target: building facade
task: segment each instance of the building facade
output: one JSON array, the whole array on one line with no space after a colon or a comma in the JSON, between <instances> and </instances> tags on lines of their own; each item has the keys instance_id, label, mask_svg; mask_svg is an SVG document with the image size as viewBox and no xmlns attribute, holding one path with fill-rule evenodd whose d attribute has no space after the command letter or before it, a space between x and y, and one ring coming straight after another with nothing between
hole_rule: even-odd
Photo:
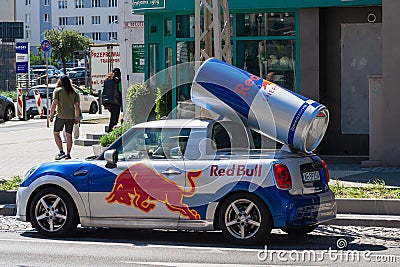
<instances>
[{"instance_id":1,"label":"building facade","mask_svg":"<svg viewBox=\"0 0 400 267\"><path fill-rule=\"evenodd\" d=\"M118 4L125 1L111 0L21 0L16 3L16 8L17 20L25 22L25 33L23 41L30 42L32 51L36 52L39 45L44 38L43 33L45 30L56 29L77 30L94 41L94 43L107 43L119 41L118 32L119 28L118 11Z\"/></svg>"},{"instance_id":2,"label":"building facade","mask_svg":"<svg viewBox=\"0 0 400 267\"><path fill-rule=\"evenodd\" d=\"M269 72L275 72L274 80L277 84L323 103L330 109L331 121L326 136L318 149L317 153L340 155L369 155L369 111L370 113L368 76L383 73L382 38L382 0L354 0L350 1L332 0L321 1L313 0L264 1L260 0L249 1L229 0L231 23L232 64L266 79ZM194 36L194 1L162 0L157 2L155 7L146 2L133 0L133 9L145 16L146 79L169 66L194 60L193 54ZM172 89L172 96L168 98L172 110L177 104L177 100L182 96L186 99L190 98L190 85L179 85L180 73L173 73L172 78L165 81Z\"/></svg>"}]
</instances>

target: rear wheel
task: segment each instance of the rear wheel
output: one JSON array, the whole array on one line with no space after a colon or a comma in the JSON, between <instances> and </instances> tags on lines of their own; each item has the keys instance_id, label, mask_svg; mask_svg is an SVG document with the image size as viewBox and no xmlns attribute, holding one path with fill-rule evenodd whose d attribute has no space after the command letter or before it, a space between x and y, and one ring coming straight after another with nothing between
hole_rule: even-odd
<instances>
[{"instance_id":1,"label":"rear wheel","mask_svg":"<svg viewBox=\"0 0 400 267\"><path fill-rule=\"evenodd\" d=\"M96 102L92 102L89 109L89 114L94 114L98 112L98 106Z\"/></svg>"},{"instance_id":2,"label":"rear wheel","mask_svg":"<svg viewBox=\"0 0 400 267\"><path fill-rule=\"evenodd\" d=\"M280 229L290 235L299 236L306 235L316 229L318 225L313 225L311 226L307 226L295 228L290 227L284 228L282 228Z\"/></svg>"},{"instance_id":3,"label":"rear wheel","mask_svg":"<svg viewBox=\"0 0 400 267\"><path fill-rule=\"evenodd\" d=\"M11 106L8 106L5 111L4 118L5 121L11 120L15 115L15 112Z\"/></svg>"},{"instance_id":4,"label":"rear wheel","mask_svg":"<svg viewBox=\"0 0 400 267\"><path fill-rule=\"evenodd\" d=\"M220 211L219 222L223 235L231 242L242 245L254 245L265 244L265 242L272 229L272 221L270 213L265 203L255 196L248 193L238 193L227 198L223 203Z\"/></svg>"},{"instance_id":5,"label":"rear wheel","mask_svg":"<svg viewBox=\"0 0 400 267\"><path fill-rule=\"evenodd\" d=\"M38 192L33 199L30 208L30 214L32 226L43 236L54 237L64 236L75 228L78 223L78 216L74 205L70 197L63 191L57 188L46 188Z\"/></svg>"}]
</instances>

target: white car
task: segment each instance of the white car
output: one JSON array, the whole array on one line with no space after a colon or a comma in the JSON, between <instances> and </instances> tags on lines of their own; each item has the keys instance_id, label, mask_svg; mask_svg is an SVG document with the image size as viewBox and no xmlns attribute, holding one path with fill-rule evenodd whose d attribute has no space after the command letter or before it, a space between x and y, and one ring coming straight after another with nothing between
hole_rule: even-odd
<instances>
[{"instance_id":1,"label":"white car","mask_svg":"<svg viewBox=\"0 0 400 267\"><path fill-rule=\"evenodd\" d=\"M42 114L47 115L47 101L46 97L47 91L46 85L40 85L38 86L33 86L28 93L26 97L26 110L28 118L32 118L36 115L39 115L38 109L35 98L34 94L34 90L37 89L41 97L41 101L44 113ZM80 105L82 112L87 112L91 114L94 114L98 112L98 102L97 98L83 91L79 86L73 85L74 90L79 94L80 98ZM49 99L52 99L54 90L57 84L49 84ZM50 108L50 102L49 105Z\"/></svg>"}]
</instances>

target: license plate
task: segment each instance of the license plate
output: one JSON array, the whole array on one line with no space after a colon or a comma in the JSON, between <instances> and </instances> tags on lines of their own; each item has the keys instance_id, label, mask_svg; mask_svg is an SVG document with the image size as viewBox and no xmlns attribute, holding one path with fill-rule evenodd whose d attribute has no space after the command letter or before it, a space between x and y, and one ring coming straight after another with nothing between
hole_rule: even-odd
<instances>
[{"instance_id":1,"label":"license plate","mask_svg":"<svg viewBox=\"0 0 400 267\"><path fill-rule=\"evenodd\" d=\"M319 181L320 179L320 175L319 171L312 171L308 172L304 172L302 173L302 177L304 182L308 182Z\"/></svg>"}]
</instances>

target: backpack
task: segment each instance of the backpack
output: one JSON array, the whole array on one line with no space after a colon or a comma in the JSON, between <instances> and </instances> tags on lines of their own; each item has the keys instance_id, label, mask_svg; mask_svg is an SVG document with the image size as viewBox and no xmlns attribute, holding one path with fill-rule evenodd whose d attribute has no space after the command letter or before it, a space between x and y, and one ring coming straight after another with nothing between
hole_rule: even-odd
<instances>
[{"instance_id":1,"label":"backpack","mask_svg":"<svg viewBox=\"0 0 400 267\"><path fill-rule=\"evenodd\" d=\"M115 80L113 79L107 79L104 81L104 85L102 95L102 103L105 104L117 104L118 102L118 100L116 98L115 92L116 88L117 85Z\"/></svg>"}]
</instances>

